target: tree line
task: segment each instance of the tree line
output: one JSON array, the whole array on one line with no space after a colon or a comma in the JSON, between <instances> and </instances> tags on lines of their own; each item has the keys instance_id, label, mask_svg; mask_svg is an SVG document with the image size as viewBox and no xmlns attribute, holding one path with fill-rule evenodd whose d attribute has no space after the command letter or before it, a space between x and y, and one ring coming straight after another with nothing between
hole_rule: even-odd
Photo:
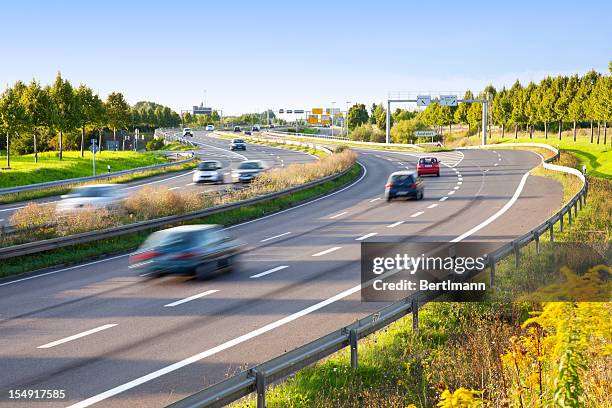
<instances>
[{"instance_id":1,"label":"tree line","mask_svg":"<svg viewBox=\"0 0 612 408\"><path fill-rule=\"evenodd\" d=\"M503 88L498 90L490 84L476 95L469 91L464 94L463 100L487 100L489 105L488 126L498 126L504 138L508 128L512 128L515 139L523 129L532 139L534 129L543 130L545 138L549 137L551 130L556 131L560 140L563 130L572 129L574 141L578 128L590 128L590 142L595 142L595 125L597 129L596 143L600 144L600 139L603 129L603 143L607 144L607 127L612 118L612 77L592 70L583 75L546 77L538 83L530 82L525 86L517 80L509 89ZM415 131L434 128L441 134L448 127L450 133L454 124L468 125L468 135L480 132L482 125L482 103L460 103L455 107L443 106L434 102L422 111L412 111L397 109L391 115L391 136L395 142L408 142L414 139ZM384 131L386 127L386 110L382 104L373 104L369 112L364 104L355 104L348 110L348 128L353 132L357 129L357 134L354 139L373 137L380 138L377 130ZM612 61L609 72L612 73Z\"/></svg>"},{"instance_id":2,"label":"tree line","mask_svg":"<svg viewBox=\"0 0 612 408\"><path fill-rule=\"evenodd\" d=\"M86 85L81 84L76 88L58 72L54 82L44 86L34 79L28 85L18 80L13 86L9 86L0 96L0 132L6 136L5 143L0 142L0 148L5 148L7 152L7 163L10 168L10 152L15 151L21 154L34 153L34 160L38 162L38 152L58 149L60 161L66 147L71 148L79 147L83 157L86 141L86 132L97 134L101 145L103 130L112 130L114 142L118 131L137 127L145 131L158 127L177 127L180 123L180 116L169 108L150 102L140 102L131 107L120 92L112 92L104 101Z\"/></svg>"}]
</instances>

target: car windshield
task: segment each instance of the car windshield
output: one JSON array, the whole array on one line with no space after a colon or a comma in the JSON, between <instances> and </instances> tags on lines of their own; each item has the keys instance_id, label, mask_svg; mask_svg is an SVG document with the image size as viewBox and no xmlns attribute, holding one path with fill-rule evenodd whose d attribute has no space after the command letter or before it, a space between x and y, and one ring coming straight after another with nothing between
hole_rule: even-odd
<instances>
[{"instance_id":1,"label":"car windshield","mask_svg":"<svg viewBox=\"0 0 612 408\"><path fill-rule=\"evenodd\" d=\"M239 165L239 169L258 169L260 168L259 163L255 162L244 162Z\"/></svg>"},{"instance_id":2,"label":"car windshield","mask_svg":"<svg viewBox=\"0 0 612 408\"><path fill-rule=\"evenodd\" d=\"M184 131L191 131L191 129L189 128L185 128Z\"/></svg>"},{"instance_id":3,"label":"car windshield","mask_svg":"<svg viewBox=\"0 0 612 408\"><path fill-rule=\"evenodd\" d=\"M110 187L98 187L92 186L90 187L86 187L77 189L72 192L71 191L71 195L79 197L102 197L109 196L113 195L114 188Z\"/></svg>"},{"instance_id":4,"label":"car windshield","mask_svg":"<svg viewBox=\"0 0 612 408\"><path fill-rule=\"evenodd\" d=\"M240 139L236 139L235 138L234 143L244 143L244 141Z\"/></svg>"},{"instance_id":5,"label":"car windshield","mask_svg":"<svg viewBox=\"0 0 612 408\"><path fill-rule=\"evenodd\" d=\"M437 163L437 160L434 158L421 158L419 162L421 164L432 164Z\"/></svg>"},{"instance_id":6,"label":"car windshield","mask_svg":"<svg viewBox=\"0 0 612 408\"><path fill-rule=\"evenodd\" d=\"M198 165L198 170L217 170L217 163L215 162L203 162Z\"/></svg>"}]
</instances>

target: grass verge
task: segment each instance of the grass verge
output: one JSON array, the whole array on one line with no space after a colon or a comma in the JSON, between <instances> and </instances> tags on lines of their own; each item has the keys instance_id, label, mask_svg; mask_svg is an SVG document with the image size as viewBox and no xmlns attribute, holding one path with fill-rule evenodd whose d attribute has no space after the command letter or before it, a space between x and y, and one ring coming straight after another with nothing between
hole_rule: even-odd
<instances>
[{"instance_id":1,"label":"grass verge","mask_svg":"<svg viewBox=\"0 0 612 408\"><path fill-rule=\"evenodd\" d=\"M84 262L100 256L108 256L112 254L131 250L138 246L153 230L123 235L119 237L81 244L64 248L60 248L42 253L4 260L0 265L0 278L50 267ZM322 196L340 188L356 179L361 173L361 168L358 164L354 164L348 173L340 177L317 186L276 199L272 199L263 203L243 207L216 214L186 223L187 224L213 224L228 225L235 224L256 218L292 207L300 203Z\"/></svg>"}]
</instances>

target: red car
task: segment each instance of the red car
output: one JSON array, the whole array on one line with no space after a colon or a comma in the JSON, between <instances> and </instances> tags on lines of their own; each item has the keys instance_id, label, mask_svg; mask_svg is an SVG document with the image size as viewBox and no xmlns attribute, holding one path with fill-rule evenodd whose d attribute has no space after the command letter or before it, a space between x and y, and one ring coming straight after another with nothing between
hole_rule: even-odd
<instances>
[{"instance_id":1,"label":"red car","mask_svg":"<svg viewBox=\"0 0 612 408\"><path fill-rule=\"evenodd\" d=\"M419 176L424 175L436 175L438 178L440 175L440 171L439 162L437 158L433 157L424 157L419 159L417 166L417 172Z\"/></svg>"}]
</instances>

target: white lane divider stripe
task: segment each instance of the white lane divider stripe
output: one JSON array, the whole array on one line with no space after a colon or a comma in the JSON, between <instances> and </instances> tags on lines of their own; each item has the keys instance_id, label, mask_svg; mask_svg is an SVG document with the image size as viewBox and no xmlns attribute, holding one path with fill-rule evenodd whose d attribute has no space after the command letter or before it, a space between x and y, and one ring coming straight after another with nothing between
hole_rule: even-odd
<instances>
[{"instance_id":1,"label":"white lane divider stripe","mask_svg":"<svg viewBox=\"0 0 612 408\"><path fill-rule=\"evenodd\" d=\"M259 242L266 242L280 237L285 236L289 234L291 234L291 232L287 232L277 235L264 239L263 239Z\"/></svg>"},{"instance_id":2,"label":"white lane divider stripe","mask_svg":"<svg viewBox=\"0 0 612 408\"><path fill-rule=\"evenodd\" d=\"M498 163L495 163L494 166L497 167L498 165Z\"/></svg>"},{"instance_id":3,"label":"white lane divider stripe","mask_svg":"<svg viewBox=\"0 0 612 408\"><path fill-rule=\"evenodd\" d=\"M417 212L411 215L410 217L412 218L417 217L423 214L424 212L425 211L420 211L418 212Z\"/></svg>"},{"instance_id":4,"label":"white lane divider stripe","mask_svg":"<svg viewBox=\"0 0 612 408\"><path fill-rule=\"evenodd\" d=\"M459 186L455 186L454 189L454 190L458 190L460 187Z\"/></svg>"},{"instance_id":5,"label":"white lane divider stripe","mask_svg":"<svg viewBox=\"0 0 612 408\"><path fill-rule=\"evenodd\" d=\"M197 184L194 182L192 182L185 185L186 186L191 186Z\"/></svg>"},{"instance_id":6,"label":"white lane divider stripe","mask_svg":"<svg viewBox=\"0 0 612 408\"><path fill-rule=\"evenodd\" d=\"M457 183L458 185L462 185L462 181L458 181Z\"/></svg>"},{"instance_id":7,"label":"white lane divider stripe","mask_svg":"<svg viewBox=\"0 0 612 408\"><path fill-rule=\"evenodd\" d=\"M269 274L285 269L289 267L288 265L282 265L284 266L279 266L257 274L250 276L250 278L257 278L268 275Z\"/></svg>"},{"instance_id":8,"label":"white lane divider stripe","mask_svg":"<svg viewBox=\"0 0 612 408\"><path fill-rule=\"evenodd\" d=\"M338 250L342 248L343 247L333 247L326 250L316 253L311 256L316 257L317 257L325 255Z\"/></svg>"},{"instance_id":9,"label":"white lane divider stripe","mask_svg":"<svg viewBox=\"0 0 612 408\"><path fill-rule=\"evenodd\" d=\"M345 211L340 213L339 213L335 215L329 217L330 219L334 219L343 215L347 214L347 211Z\"/></svg>"},{"instance_id":10,"label":"white lane divider stripe","mask_svg":"<svg viewBox=\"0 0 612 408\"><path fill-rule=\"evenodd\" d=\"M387 224L387 228L393 228L400 225L404 223L404 221L398 221L392 224L388 225Z\"/></svg>"},{"instance_id":11,"label":"white lane divider stripe","mask_svg":"<svg viewBox=\"0 0 612 408\"><path fill-rule=\"evenodd\" d=\"M369 202L373 202L377 201L381 199L381 197L376 197L378 198L375 198L369 201Z\"/></svg>"},{"instance_id":12,"label":"white lane divider stripe","mask_svg":"<svg viewBox=\"0 0 612 408\"><path fill-rule=\"evenodd\" d=\"M23 208L25 208L25 206L20 206L16 207L13 207L4 209L0 209L0 213L1 212L11 211Z\"/></svg>"},{"instance_id":13,"label":"white lane divider stripe","mask_svg":"<svg viewBox=\"0 0 612 408\"><path fill-rule=\"evenodd\" d=\"M449 196L455 194L455 191L451 191L446 194L449 195Z\"/></svg>"},{"instance_id":14,"label":"white lane divider stripe","mask_svg":"<svg viewBox=\"0 0 612 408\"><path fill-rule=\"evenodd\" d=\"M214 293L218 292L220 290L209 290L204 292L203 292L184 299L179 300L168 304L164 305L164 307L174 307L190 301L195 300Z\"/></svg>"},{"instance_id":15,"label":"white lane divider stripe","mask_svg":"<svg viewBox=\"0 0 612 408\"><path fill-rule=\"evenodd\" d=\"M435 203L430 205L426 208L431 209L436 207L440 204L437 203Z\"/></svg>"},{"instance_id":16,"label":"white lane divider stripe","mask_svg":"<svg viewBox=\"0 0 612 408\"><path fill-rule=\"evenodd\" d=\"M143 384L211 356L266 333L325 307L360 291L362 285L359 284L300 311L273 322L214 347L145 375L74 404L67 408L85 408ZM450 241L452 242L459 242L481 229L495 220L509 209L519 197L523 189L529 173L525 173L518 187L510 201L496 213L480 224L463 234Z\"/></svg>"},{"instance_id":17,"label":"white lane divider stripe","mask_svg":"<svg viewBox=\"0 0 612 408\"><path fill-rule=\"evenodd\" d=\"M441 199L438 200L441 202L445 201L449 198L445 196L446 197L442 197Z\"/></svg>"},{"instance_id":18,"label":"white lane divider stripe","mask_svg":"<svg viewBox=\"0 0 612 408\"><path fill-rule=\"evenodd\" d=\"M117 326L117 324L107 324L93 329L76 334L62 339L45 344L37 347L39 349L45 349L49 348L87 336L107 329Z\"/></svg>"},{"instance_id":19,"label":"white lane divider stripe","mask_svg":"<svg viewBox=\"0 0 612 408\"><path fill-rule=\"evenodd\" d=\"M373 233L369 233L360 237L355 239L355 240L360 241L364 240L373 236L377 235L379 233L374 232Z\"/></svg>"},{"instance_id":20,"label":"white lane divider stripe","mask_svg":"<svg viewBox=\"0 0 612 408\"><path fill-rule=\"evenodd\" d=\"M176 187L168 188L168 191L176 190L177 189L182 188L179 186Z\"/></svg>"}]
</instances>

